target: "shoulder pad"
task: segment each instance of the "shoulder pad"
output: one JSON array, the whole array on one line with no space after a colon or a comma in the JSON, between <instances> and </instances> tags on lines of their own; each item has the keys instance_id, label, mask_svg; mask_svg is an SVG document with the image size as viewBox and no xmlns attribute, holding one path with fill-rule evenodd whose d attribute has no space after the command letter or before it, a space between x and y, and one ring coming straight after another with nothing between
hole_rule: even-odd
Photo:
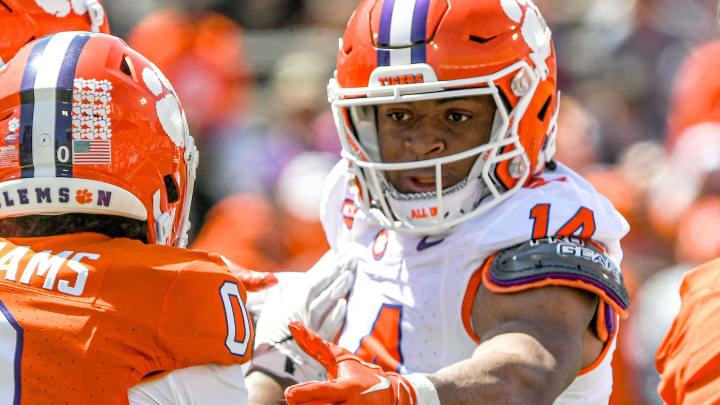
<instances>
[{"instance_id":1,"label":"shoulder pad","mask_svg":"<svg viewBox=\"0 0 720 405\"><path fill-rule=\"evenodd\" d=\"M620 312L624 314L629 306L629 298L621 271L604 253L594 246L580 239L551 237L542 239L533 240L499 252L489 267L489 281L497 290L509 292L508 287L517 290L548 285L562 285L584 289L597 294Z\"/></svg>"}]
</instances>

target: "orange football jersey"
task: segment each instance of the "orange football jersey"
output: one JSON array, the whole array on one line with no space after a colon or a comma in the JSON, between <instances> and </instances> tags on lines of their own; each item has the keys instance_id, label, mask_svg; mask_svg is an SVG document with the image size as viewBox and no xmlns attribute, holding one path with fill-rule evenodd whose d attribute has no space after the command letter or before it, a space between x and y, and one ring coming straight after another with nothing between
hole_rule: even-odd
<instances>
[{"instance_id":1,"label":"orange football jersey","mask_svg":"<svg viewBox=\"0 0 720 405\"><path fill-rule=\"evenodd\" d=\"M226 365L247 362L250 357L254 332L244 305L246 291L217 255L158 245L147 245L131 239L115 239L92 233L37 238L0 239L0 404L128 404L127 389L160 372L211 363Z\"/></svg>"},{"instance_id":2,"label":"orange football jersey","mask_svg":"<svg viewBox=\"0 0 720 405\"><path fill-rule=\"evenodd\" d=\"M716 404L720 402L720 258L704 264L685 274L680 290L682 302L680 311L658 349L656 357L656 366L662 378L657 390L667 404L699 405Z\"/></svg>"}]
</instances>

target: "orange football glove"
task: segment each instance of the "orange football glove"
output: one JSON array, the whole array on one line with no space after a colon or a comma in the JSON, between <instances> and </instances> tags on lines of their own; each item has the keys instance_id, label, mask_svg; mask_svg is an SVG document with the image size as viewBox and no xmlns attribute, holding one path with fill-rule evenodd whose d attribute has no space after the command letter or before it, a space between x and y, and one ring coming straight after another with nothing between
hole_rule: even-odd
<instances>
[{"instance_id":1,"label":"orange football glove","mask_svg":"<svg viewBox=\"0 0 720 405\"><path fill-rule=\"evenodd\" d=\"M321 381L308 382L291 386L285 390L285 397L289 405L321 405L325 404L344 405L375 404L380 405L416 405L417 401L415 391L412 385L401 375L393 372L385 372L377 365L364 362L347 350L324 340L318 335L300 322L294 321L289 324L289 328L295 340L304 351L323 365L327 372L328 381Z\"/></svg>"},{"instance_id":2,"label":"orange football glove","mask_svg":"<svg viewBox=\"0 0 720 405\"><path fill-rule=\"evenodd\" d=\"M248 292L255 292L263 290L273 286L278 283L278 279L273 273L267 272L262 272L250 270L235 264L228 265L232 273L241 281Z\"/></svg>"}]
</instances>

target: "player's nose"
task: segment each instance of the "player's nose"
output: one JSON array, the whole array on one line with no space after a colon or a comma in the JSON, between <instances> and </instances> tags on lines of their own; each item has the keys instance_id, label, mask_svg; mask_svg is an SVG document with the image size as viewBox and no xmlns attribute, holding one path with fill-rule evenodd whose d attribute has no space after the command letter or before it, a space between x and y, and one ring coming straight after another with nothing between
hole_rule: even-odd
<instances>
[{"instance_id":1,"label":"player's nose","mask_svg":"<svg viewBox=\"0 0 720 405\"><path fill-rule=\"evenodd\" d=\"M410 137L406 138L404 143L405 149L421 160L439 157L447 150L447 144L439 132L428 128L423 128L423 130Z\"/></svg>"}]
</instances>

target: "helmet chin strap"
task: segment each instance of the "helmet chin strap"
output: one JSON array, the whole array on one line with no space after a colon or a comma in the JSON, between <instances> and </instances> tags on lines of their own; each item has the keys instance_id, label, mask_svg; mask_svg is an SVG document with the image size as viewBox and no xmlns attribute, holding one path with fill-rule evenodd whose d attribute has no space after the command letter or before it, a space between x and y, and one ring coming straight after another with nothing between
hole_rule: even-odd
<instances>
[{"instance_id":1,"label":"helmet chin strap","mask_svg":"<svg viewBox=\"0 0 720 405\"><path fill-rule=\"evenodd\" d=\"M449 230L448 222L472 211L480 202L486 193L482 184L477 178L473 179L465 178L460 182L443 190L442 207L438 207L438 201L436 197L436 192L403 194L398 191L389 192L388 202L396 219L421 227L435 226L436 228L425 233L439 233Z\"/></svg>"},{"instance_id":2,"label":"helmet chin strap","mask_svg":"<svg viewBox=\"0 0 720 405\"><path fill-rule=\"evenodd\" d=\"M166 245L170 243L170 238L172 227L172 218L168 212L161 212L160 203L161 194L159 189L153 195L153 214L155 223L154 226L156 238L155 244Z\"/></svg>"}]
</instances>

